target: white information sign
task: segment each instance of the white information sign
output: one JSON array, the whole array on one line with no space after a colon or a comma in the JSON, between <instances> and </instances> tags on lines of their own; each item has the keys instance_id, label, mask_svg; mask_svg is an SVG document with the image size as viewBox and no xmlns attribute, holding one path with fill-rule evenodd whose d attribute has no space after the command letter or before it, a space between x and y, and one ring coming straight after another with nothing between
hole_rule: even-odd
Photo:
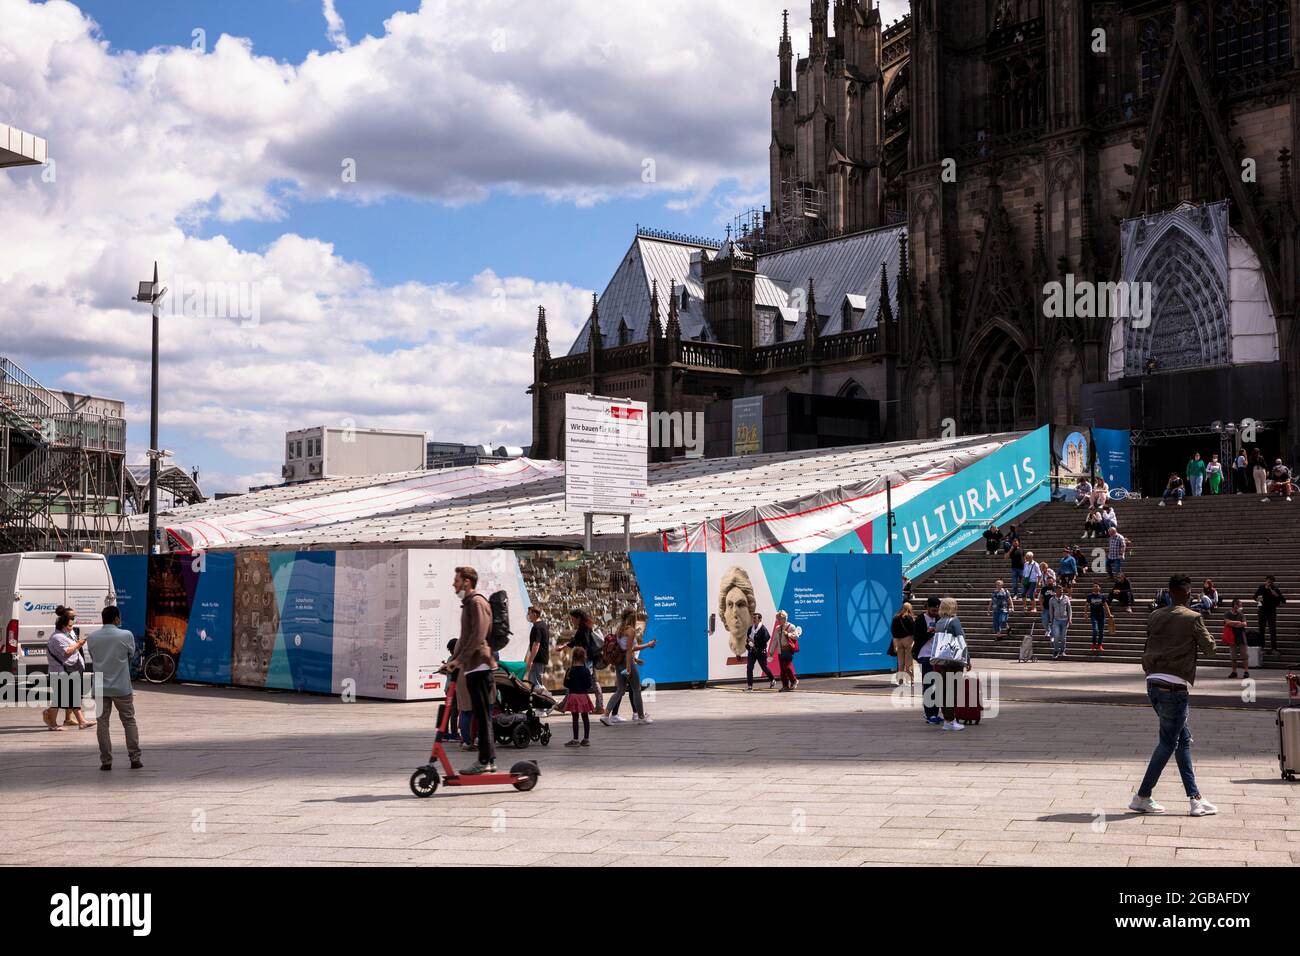
<instances>
[{"instance_id":1,"label":"white information sign","mask_svg":"<svg viewBox=\"0 0 1300 956\"><path fill-rule=\"evenodd\" d=\"M648 426L647 403L570 394L566 398L565 454L566 458L566 510L575 512L607 514L633 514L647 508Z\"/></svg>"}]
</instances>

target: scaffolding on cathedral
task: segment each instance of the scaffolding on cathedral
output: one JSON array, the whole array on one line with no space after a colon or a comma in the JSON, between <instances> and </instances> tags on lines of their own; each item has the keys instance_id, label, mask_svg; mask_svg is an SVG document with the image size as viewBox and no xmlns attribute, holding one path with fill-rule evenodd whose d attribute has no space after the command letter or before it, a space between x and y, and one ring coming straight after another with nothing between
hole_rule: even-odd
<instances>
[{"instance_id":1,"label":"scaffolding on cathedral","mask_svg":"<svg viewBox=\"0 0 1300 956\"><path fill-rule=\"evenodd\" d=\"M89 549L102 553L119 552L126 547L125 469L126 427L123 419L87 409L88 400L76 401L41 385L32 375L8 358L0 357L0 551L61 551Z\"/></svg>"}]
</instances>

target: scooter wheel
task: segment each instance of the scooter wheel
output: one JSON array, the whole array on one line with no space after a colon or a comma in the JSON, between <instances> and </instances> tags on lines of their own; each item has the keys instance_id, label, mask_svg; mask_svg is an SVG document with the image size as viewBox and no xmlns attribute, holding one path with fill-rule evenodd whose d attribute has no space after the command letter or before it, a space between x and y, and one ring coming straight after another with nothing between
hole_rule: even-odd
<instances>
[{"instance_id":1,"label":"scooter wheel","mask_svg":"<svg viewBox=\"0 0 1300 956\"><path fill-rule=\"evenodd\" d=\"M530 735L527 726L523 724L518 724L514 729L512 735L512 742L515 748L520 749L526 749L530 743Z\"/></svg>"},{"instance_id":2,"label":"scooter wheel","mask_svg":"<svg viewBox=\"0 0 1300 956\"><path fill-rule=\"evenodd\" d=\"M541 772L536 764L530 761L521 761L512 766L510 772L520 778L512 785L518 790L524 792L531 790L536 786Z\"/></svg>"},{"instance_id":3,"label":"scooter wheel","mask_svg":"<svg viewBox=\"0 0 1300 956\"><path fill-rule=\"evenodd\" d=\"M551 740L552 735L548 728L541 733L539 737L539 743L543 746L548 746Z\"/></svg>"},{"instance_id":4,"label":"scooter wheel","mask_svg":"<svg viewBox=\"0 0 1300 956\"><path fill-rule=\"evenodd\" d=\"M409 782L411 791L415 796L423 798L431 797L435 793L439 783L437 770L430 766L419 767L412 775Z\"/></svg>"}]
</instances>

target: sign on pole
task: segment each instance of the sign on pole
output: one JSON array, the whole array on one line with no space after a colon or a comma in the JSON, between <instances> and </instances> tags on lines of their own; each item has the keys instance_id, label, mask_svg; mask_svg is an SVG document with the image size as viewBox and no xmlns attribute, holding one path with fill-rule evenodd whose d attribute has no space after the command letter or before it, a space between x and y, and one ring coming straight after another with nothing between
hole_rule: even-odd
<instances>
[{"instance_id":1,"label":"sign on pole","mask_svg":"<svg viewBox=\"0 0 1300 956\"><path fill-rule=\"evenodd\" d=\"M648 428L646 402L570 394L566 398L565 450L566 462L566 510L574 512L629 515L647 508Z\"/></svg>"}]
</instances>

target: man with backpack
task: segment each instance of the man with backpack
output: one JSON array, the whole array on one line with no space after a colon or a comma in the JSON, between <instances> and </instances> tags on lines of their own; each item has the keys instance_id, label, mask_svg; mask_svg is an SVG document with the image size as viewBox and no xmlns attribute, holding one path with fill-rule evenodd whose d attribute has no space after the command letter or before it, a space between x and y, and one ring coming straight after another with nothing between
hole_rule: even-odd
<instances>
[{"instance_id":1,"label":"man with backpack","mask_svg":"<svg viewBox=\"0 0 1300 956\"><path fill-rule=\"evenodd\" d=\"M496 665L489 640L494 630L494 610L487 598L477 592L478 574L474 567L462 566L454 570L453 588L462 605L460 633L455 650L446 667L457 682L464 681L468 690L473 716L478 728L478 762L460 772L466 775L492 773L496 771L491 715L491 708L495 690L493 675Z\"/></svg>"}]
</instances>

